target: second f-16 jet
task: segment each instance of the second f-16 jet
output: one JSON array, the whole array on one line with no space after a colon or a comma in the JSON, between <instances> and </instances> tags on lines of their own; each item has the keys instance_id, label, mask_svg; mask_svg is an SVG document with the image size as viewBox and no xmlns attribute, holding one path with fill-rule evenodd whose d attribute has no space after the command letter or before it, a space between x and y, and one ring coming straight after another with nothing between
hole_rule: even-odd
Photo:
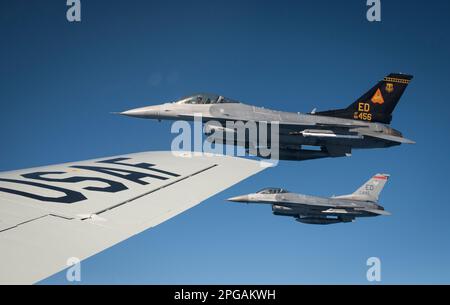
<instances>
[{"instance_id":1,"label":"second f-16 jet","mask_svg":"<svg viewBox=\"0 0 450 305\"><path fill-rule=\"evenodd\" d=\"M251 203L268 204L272 205L273 214L277 215L294 217L298 222L309 224L331 224L343 222L351 222L357 217L370 217L382 215L390 215L378 202L379 195L388 179L390 175L384 174L376 174L356 191L352 194L339 196L335 196L328 198L311 196L293 193L281 188L266 188L256 193L238 196L227 199L230 201L236 202Z\"/></svg>"},{"instance_id":2,"label":"second f-16 jet","mask_svg":"<svg viewBox=\"0 0 450 305\"><path fill-rule=\"evenodd\" d=\"M401 132L390 127L393 111L413 76L404 74L392 73L385 77L348 107L341 109L307 113L297 113L278 111L249 105L217 95L207 94L198 94L186 97L174 102L139 108L121 112L123 115L140 118L163 120L193 120L197 117L201 117L203 124L212 121L218 122L222 125L204 131L208 135L212 129L215 133L209 134L208 140L213 143L238 145L247 148L257 148L254 154L263 157L268 157L260 153L261 142L250 140L247 133L244 140L238 138L236 125L228 126L227 122L254 122L258 131L264 123L268 130L276 124L278 128L278 159L283 160L303 160L330 157L350 156L352 149L383 148L399 145L404 143L409 144L415 143L403 137ZM267 132L267 138L263 143L267 146L271 146L273 136L271 132ZM224 142L231 138L233 143Z\"/></svg>"}]
</instances>

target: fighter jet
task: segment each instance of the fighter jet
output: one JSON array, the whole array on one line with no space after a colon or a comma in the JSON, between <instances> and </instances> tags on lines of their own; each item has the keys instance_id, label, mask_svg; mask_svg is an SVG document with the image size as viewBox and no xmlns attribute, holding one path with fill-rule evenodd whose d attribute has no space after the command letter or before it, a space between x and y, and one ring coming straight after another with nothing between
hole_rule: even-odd
<instances>
[{"instance_id":1,"label":"fighter jet","mask_svg":"<svg viewBox=\"0 0 450 305\"><path fill-rule=\"evenodd\" d=\"M409 144L415 143L403 137L401 132L390 127L393 112L402 95L413 76L399 73L391 73L374 86L346 108L318 112L314 110L310 113L297 113L278 111L245 104L219 95L209 94L195 94L170 103L139 108L121 112L120 114L132 117L162 120L192 120L200 116L204 124L212 120L221 123L211 128L204 128L210 142L222 144L231 137L234 141L225 143L241 146L247 149L256 148L253 154L263 157L268 157L260 152L259 147L264 146L260 142L250 141L247 133L245 140L238 140L236 124L229 128L226 122L255 122L259 131L263 123L268 125L267 137L264 142L267 148L271 142L271 125L278 124L278 159L283 160L303 160L330 157L350 156L353 149L382 148L399 145L404 143Z\"/></svg>"},{"instance_id":2,"label":"fighter jet","mask_svg":"<svg viewBox=\"0 0 450 305\"><path fill-rule=\"evenodd\" d=\"M288 216L293 217L299 222L307 224L318 224L322 225L339 223L344 222L352 222L357 217L370 217L382 215L390 215L378 202L379 195L388 179L390 175L384 174L377 174L368 181L352 194L325 198L293 193L281 188L266 188L256 193L229 198L228 201L248 203L270 204L274 215Z\"/></svg>"}]
</instances>

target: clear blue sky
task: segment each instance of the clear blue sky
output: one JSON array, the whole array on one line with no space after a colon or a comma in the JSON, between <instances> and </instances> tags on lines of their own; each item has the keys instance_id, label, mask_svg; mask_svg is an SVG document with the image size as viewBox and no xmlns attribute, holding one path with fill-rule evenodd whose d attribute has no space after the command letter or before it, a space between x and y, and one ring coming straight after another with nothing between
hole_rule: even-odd
<instances>
[{"instance_id":1,"label":"clear blue sky","mask_svg":"<svg viewBox=\"0 0 450 305\"><path fill-rule=\"evenodd\" d=\"M191 210L83 262L81 283L366 283L366 258L377 255L382 261L382 283L450 283L449 163L450 3L446 1L382 1L382 23L370 23L365 20L366 0L340 1L82 1L82 23L70 24L65 19L65 0L43 1L10 0L0 2L0 139L0 171L149 150L169 150L171 141L170 124L115 116L111 112L168 101L195 92L214 92L252 104L287 111L324 110L348 105L389 72L405 72L415 76L394 113L392 125L418 144L379 150L358 150L349 158L327 159L300 162L284 162L213 197ZM272 216L269 206L249 206L224 202L227 197L254 191L266 186L280 186L296 192L325 196L352 192L377 171L393 175L381 197L381 203L394 215L360 220L355 223L321 226L299 224L292 219ZM65 283L65 273L59 273L42 283Z\"/></svg>"}]
</instances>

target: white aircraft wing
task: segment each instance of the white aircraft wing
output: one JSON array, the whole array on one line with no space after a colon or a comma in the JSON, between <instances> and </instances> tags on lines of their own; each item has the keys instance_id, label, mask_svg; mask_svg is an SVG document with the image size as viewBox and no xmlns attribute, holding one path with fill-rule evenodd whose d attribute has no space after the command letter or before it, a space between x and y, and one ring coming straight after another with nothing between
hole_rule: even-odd
<instances>
[{"instance_id":1,"label":"white aircraft wing","mask_svg":"<svg viewBox=\"0 0 450 305\"><path fill-rule=\"evenodd\" d=\"M259 162L246 159L213 155L195 156L189 153L180 153L176 157L170 152L147 152L93 160L0 173L0 283L13 284L17 283L22 284L34 283L64 269L69 258L74 257L82 260L106 249L132 236L157 225L196 205L207 198L264 169Z\"/></svg>"}]
</instances>

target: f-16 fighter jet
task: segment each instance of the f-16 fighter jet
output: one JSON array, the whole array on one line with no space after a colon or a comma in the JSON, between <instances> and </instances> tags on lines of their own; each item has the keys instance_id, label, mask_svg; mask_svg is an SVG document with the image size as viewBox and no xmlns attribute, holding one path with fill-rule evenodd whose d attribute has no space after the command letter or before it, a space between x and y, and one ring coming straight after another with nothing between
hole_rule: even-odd
<instances>
[{"instance_id":1,"label":"f-16 fighter jet","mask_svg":"<svg viewBox=\"0 0 450 305\"><path fill-rule=\"evenodd\" d=\"M346 108L319 112L303 113L297 113L278 111L249 105L217 95L205 94L198 94L186 97L174 102L139 108L121 112L123 115L140 118L163 120L193 120L197 117L201 117L203 123L211 121L219 122L221 126L205 129L205 133L209 136L207 140L214 143L222 144L226 143L241 146L247 148L258 148L254 154L263 157L268 157L260 153L259 147L263 146L259 138L256 142L250 140L247 132L243 141L237 134L238 130L235 124L229 127L228 123L244 122L242 123L255 122L258 131L264 123L268 131L276 123L278 127L278 159L283 160L303 160L330 157L350 156L352 149L371 148L382 148L394 146L406 143L410 144L415 143L403 137L402 133L390 127L393 112L402 95L413 76L396 73L391 73ZM267 131L267 136L263 143L272 143L272 132ZM311 149L304 146L316 146ZM271 144L265 144L267 148ZM231 138L231 143L227 140Z\"/></svg>"},{"instance_id":2,"label":"f-16 fighter jet","mask_svg":"<svg viewBox=\"0 0 450 305\"><path fill-rule=\"evenodd\" d=\"M309 224L331 224L343 222L351 222L357 217L370 217L382 215L390 215L378 202L379 195L388 179L390 175L384 174L376 174L355 192L349 195L335 196L327 198L311 196L293 193L281 188L266 188L256 193L229 198L228 201L249 203L270 204L274 215L288 216L293 217L299 222Z\"/></svg>"}]
</instances>

